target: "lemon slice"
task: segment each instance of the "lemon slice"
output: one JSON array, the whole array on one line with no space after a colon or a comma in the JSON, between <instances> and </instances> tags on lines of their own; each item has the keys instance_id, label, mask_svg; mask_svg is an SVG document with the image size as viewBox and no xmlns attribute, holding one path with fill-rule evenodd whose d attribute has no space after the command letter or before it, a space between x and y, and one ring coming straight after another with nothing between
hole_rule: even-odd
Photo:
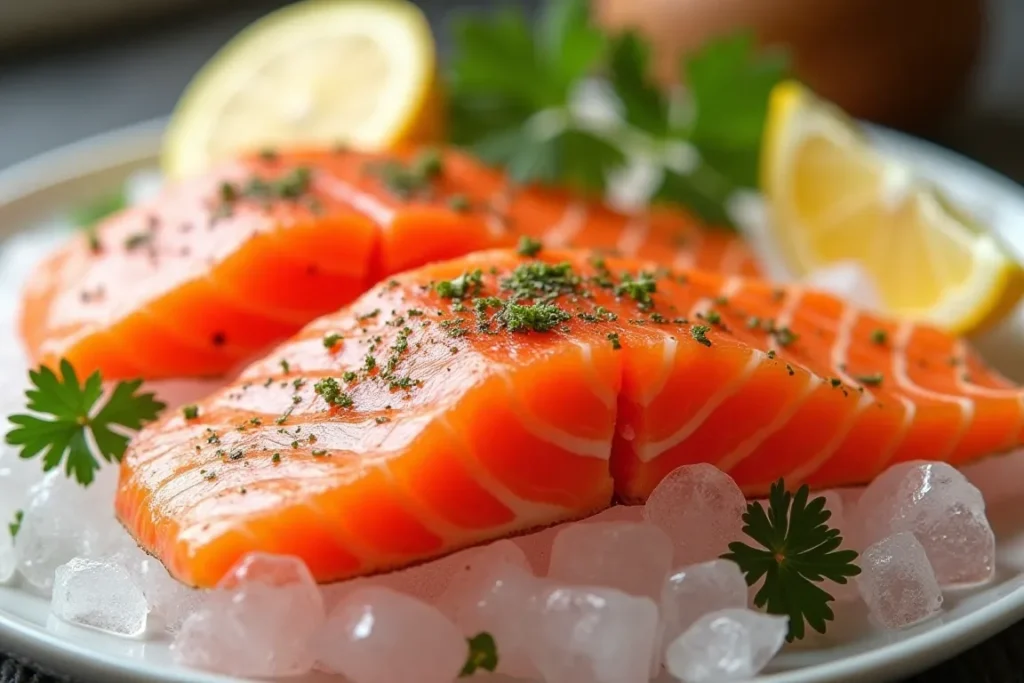
<instances>
[{"instance_id":1,"label":"lemon slice","mask_svg":"<svg viewBox=\"0 0 1024 683\"><path fill-rule=\"evenodd\" d=\"M929 322L963 335L991 324L1009 311L1024 293L1024 279L1020 266L1003 245L992 235L955 208L936 188L916 176L910 168L875 151L855 124L834 106L818 99L796 82L780 83L772 92L762 151L761 182L771 215L772 230L789 269L800 276L837 262L857 262L871 278L887 313Z\"/></svg>"},{"instance_id":2,"label":"lemon slice","mask_svg":"<svg viewBox=\"0 0 1024 683\"><path fill-rule=\"evenodd\" d=\"M224 46L192 80L178 104L165 135L162 162L164 172L173 177L197 173L217 160L268 146L323 146L341 143L361 150L381 149L404 141L437 139L440 135L441 116L436 78L435 45L427 20L413 4L399 0L307 0L271 13L250 26Z\"/></svg>"}]
</instances>

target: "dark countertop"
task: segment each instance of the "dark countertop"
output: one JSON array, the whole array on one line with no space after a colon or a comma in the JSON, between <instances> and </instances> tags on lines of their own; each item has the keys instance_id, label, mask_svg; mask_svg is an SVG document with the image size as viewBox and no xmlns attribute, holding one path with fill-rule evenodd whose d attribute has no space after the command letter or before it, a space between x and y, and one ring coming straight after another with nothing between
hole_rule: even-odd
<instances>
[{"instance_id":1,"label":"dark countertop","mask_svg":"<svg viewBox=\"0 0 1024 683\"><path fill-rule=\"evenodd\" d=\"M105 131L168 114L190 77L224 42L246 24L284 2L280 0L253 0L229 3L223 10L158 22L157 26L129 27L89 43L66 44L53 53L0 57L0 169L45 151ZM1019 79L1024 70L1024 0L990 0L992 18L988 45L963 112L932 137L936 142L958 150L1024 183L1024 83ZM969 683L1001 683L1024 682L1024 621L994 638L939 667L913 679L917 683L948 680ZM0 683L49 683L53 680L0 655ZM442 52L446 34L440 19L453 8L487 4L482 0L420 0L433 24L439 28Z\"/></svg>"}]
</instances>

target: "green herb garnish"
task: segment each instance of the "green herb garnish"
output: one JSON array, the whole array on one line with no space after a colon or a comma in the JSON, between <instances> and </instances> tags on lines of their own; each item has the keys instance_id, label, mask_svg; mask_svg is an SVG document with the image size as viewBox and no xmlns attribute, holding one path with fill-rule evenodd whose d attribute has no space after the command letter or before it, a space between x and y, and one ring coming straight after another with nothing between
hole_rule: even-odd
<instances>
[{"instance_id":1,"label":"green herb garnish","mask_svg":"<svg viewBox=\"0 0 1024 683\"><path fill-rule=\"evenodd\" d=\"M825 633L827 622L834 619L834 614L828 604L835 599L817 584L826 579L842 585L861 571L853 562L859 554L852 550L839 550L843 540L838 529L830 528L827 523L832 513L825 509L825 497L818 497L808 502L809 490L807 485L800 486L795 495L785 491L784 480L780 479L770 487L768 511L758 502L749 503L743 517L743 531L761 547L754 548L742 542L729 543L729 552L721 557L737 563L744 574L748 585L753 586L763 577L764 581L754 598L755 606L766 608L769 613L789 616L788 641L804 638L804 622L820 633Z\"/></svg>"},{"instance_id":2,"label":"green herb garnish","mask_svg":"<svg viewBox=\"0 0 1024 683\"><path fill-rule=\"evenodd\" d=\"M693 325L690 330L692 338L699 343L705 346L709 347L713 344L705 335L710 331L710 327L705 325Z\"/></svg>"},{"instance_id":3,"label":"green herb garnish","mask_svg":"<svg viewBox=\"0 0 1024 683\"><path fill-rule=\"evenodd\" d=\"M614 332L611 332L606 335L606 337L611 343L613 350L620 350L622 347L620 339L618 334Z\"/></svg>"},{"instance_id":4,"label":"green herb garnish","mask_svg":"<svg viewBox=\"0 0 1024 683\"><path fill-rule=\"evenodd\" d=\"M865 385L876 386L880 385L884 378L882 373L873 373L875 374L855 376L854 379L861 384Z\"/></svg>"},{"instance_id":5,"label":"green herb garnish","mask_svg":"<svg viewBox=\"0 0 1024 683\"><path fill-rule=\"evenodd\" d=\"M498 314L499 321L511 332L528 331L544 332L549 331L573 316L553 303L537 303L526 305L507 303Z\"/></svg>"},{"instance_id":6,"label":"green herb garnish","mask_svg":"<svg viewBox=\"0 0 1024 683\"><path fill-rule=\"evenodd\" d=\"M443 298L460 299L477 294L481 290L483 285L482 278L482 271L478 269L468 273L464 273L458 277L451 280L439 282L435 284L435 290L439 296Z\"/></svg>"},{"instance_id":7,"label":"green herb garnish","mask_svg":"<svg viewBox=\"0 0 1024 683\"><path fill-rule=\"evenodd\" d=\"M165 406L151 393L137 393L143 380L122 381L117 383L104 403L99 403L103 393L101 374L96 370L82 385L69 361L60 360L60 377L47 367L28 372L34 388L26 390L27 411L53 418L45 419L33 414L15 414L8 419L15 426L6 434L6 443L21 447L20 458L31 458L43 453L43 471L50 471L64 463L65 472L84 486L91 484L102 459L110 463L120 462L130 440L122 431L140 429L143 425L156 419Z\"/></svg>"},{"instance_id":8,"label":"green herb garnish","mask_svg":"<svg viewBox=\"0 0 1024 683\"><path fill-rule=\"evenodd\" d=\"M327 333L323 338L323 344L326 349L333 349L343 337L337 333Z\"/></svg>"},{"instance_id":9,"label":"green herb garnish","mask_svg":"<svg viewBox=\"0 0 1024 683\"><path fill-rule=\"evenodd\" d=\"M13 519L8 525L9 533L12 539L15 539L20 530L24 517L24 511L19 509L14 512Z\"/></svg>"},{"instance_id":10,"label":"green herb garnish","mask_svg":"<svg viewBox=\"0 0 1024 683\"><path fill-rule=\"evenodd\" d=\"M344 408L352 407L353 403L353 399L349 395L342 391L340 386L336 379L332 378L325 378L318 381L314 384L314 390L316 394L321 396L329 405Z\"/></svg>"},{"instance_id":11,"label":"green herb garnish","mask_svg":"<svg viewBox=\"0 0 1024 683\"><path fill-rule=\"evenodd\" d=\"M517 248L518 255L531 258L539 254L542 248L542 243L538 240L525 235L520 237Z\"/></svg>"},{"instance_id":12,"label":"green herb garnish","mask_svg":"<svg viewBox=\"0 0 1024 683\"><path fill-rule=\"evenodd\" d=\"M196 419L199 414L199 409L197 405L193 404L189 404L182 407L182 412L185 419L189 420Z\"/></svg>"},{"instance_id":13,"label":"green herb garnish","mask_svg":"<svg viewBox=\"0 0 1024 683\"><path fill-rule=\"evenodd\" d=\"M372 175L376 176L390 193L399 199L407 201L419 196L428 196L432 193L434 181L443 174L443 163L439 152L435 149L426 149L420 152L408 165L396 160L368 163L365 170Z\"/></svg>"},{"instance_id":14,"label":"green herb garnish","mask_svg":"<svg viewBox=\"0 0 1024 683\"><path fill-rule=\"evenodd\" d=\"M725 202L737 188L755 187L761 138L771 89L786 76L786 59L779 53L758 53L750 33L714 39L687 56L679 74L687 90L658 87L652 77L649 42L633 31L615 33L601 30L592 19L589 0L552 0L545 4L534 26L530 26L523 11L510 9L487 16L465 16L454 28L454 53L448 76L454 142L469 148L484 161L503 168L515 182L565 185L599 194L606 190L609 173L622 166L627 157L637 154L661 166L663 181L653 199L685 204L711 223L728 224ZM574 99L579 82L603 76L621 107L619 117L591 117L582 112Z\"/></svg>"},{"instance_id":15,"label":"green herb garnish","mask_svg":"<svg viewBox=\"0 0 1024 683\"><path fill-rule=\"evenodd\" d=\"M887 332L883 329L878 329L872 330L871 335L871 339L872 343L879 345L883 345L887 343L888 337Z\"/></svg>"},{"instance_id":16,"label":"green herb garnish","mask_svg":"<svg viewBox=\"0 0 1024 683\"><path fill-rule=\"evenodd\" d=\"M479 669L491 672L495 671L499 662L496 644L492 635L486 632L481 632L471 638L467 638L468 652L467 660L459 676L464 677L471 676Z\"/></svg>"}]
</instances>

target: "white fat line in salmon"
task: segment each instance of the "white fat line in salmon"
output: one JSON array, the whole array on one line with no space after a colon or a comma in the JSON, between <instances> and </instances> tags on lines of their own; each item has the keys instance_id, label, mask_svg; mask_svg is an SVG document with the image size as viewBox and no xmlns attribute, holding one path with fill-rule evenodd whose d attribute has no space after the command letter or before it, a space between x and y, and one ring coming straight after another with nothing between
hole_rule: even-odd
<instances>
[{"instance_id":1,"label":"white fat line in salmon","mask_svg":"<svg viewBox=\"0 0 1024 683\"><path fill-rule=\"evenodd\" d=\"M635 256L645 242L650 225L649 220L647 216L636 216L629 219L625 224L621 235L616 245L616 249L622 256L629 257Z\"/></svg>"},{"instance_id":2,"label":"white fat line in salmon","mask_svg":"<svg viewBox=\"0 0 1024 683\"><path fill-rule=\"evenodd\" d=\"M508 401L507 405L526 431L532 435L575 455L605 460L609 460L611 456L611 433L608 439L589 439L571 434L559 428L544 422L534 416L530 415L520 400L515 397L515 386L507 371L503 370L498 373L508 390Z\"/></svg>"},{"instance_id":3,"label":"white fat line in salmon","mask_svg":"<svg viewBox=\"0 0 1024 683\"><path fill-rule=\"evenodd\" d=\"M563 213L559 220L544 233L544 240L550 248L560 248L569 246L584 228L588 214L588 210L584 202L574 201L567 204Z\"/></svg>"},{"instance_id":4,"label":"white fat line in salmon","mask_svg":"<svg viewBox=\"0 0 1024 683\"><path fill-rule=\"evenodd\" d=\"M910 394L933 400L957 405L960 409L961 417L959 428L955 437L949 440L944 451L932 454L936 460L947 461L950 455L955 449L973 421L974 415L974 404L970 399L928 390L916 384L910 377L908 372L907 349L916 325L910 321L904 321L897 326L893 344L891 367L893 379L897 387Z\"/></svg>"},{"instance_id":5,"label":"white fat line in salmon","mask_svg":"<svg viewBox=\"0 0 1024 683\"><path fill-rule=\"evenodd\" d=\"M468 474L483 490L513 512L515 519L504 528L509 534L521 529L524 523L528 526L538 526L547 525L551 519L566 515L567 509L554 504L525 500L512 492L493 474L483 465L481 460L473 454L465 440L451 424L447 416L437 417L437 421L451 437L460 463L465 467Z\"/></svg>"},{"instance_id":6,"label":"white fat line in salmon","mask_svg":"<svg viewBox=\"0 0 1024 683\"><path fill-rule=\"evenodd\" d=\"M680 444L692 435L724 401L739 391L742 385L748 380L767 357L765 353L751 348L751 356L741 373L731 381L722 386L708 398L694 417L673 434L659 442L649 442L640 447L636 453L641 462L650 462L666 451Z\"/></svg>"},{"instance_id":7,"label":"white fat line in salmon","mask_svg":"<svg viewBox=\"0 0 1024 683\"><path fill-rule=\"evenodd\" d=\"M588 386L591 390L600 400L603 406L610 410L614 411L617 405L617 397L615 392L611 388L600 382L595 372L593 361L593 350L591 344L587 343L575 338L571 338L570 341L579 348L586 367L586 378Z\"/></svg>"},{"instance_id":8,"label":"white fat line in salmon","mask_svg":"<svg viewBox=\"0 0 1024 683\"><path fill-rule=\"evenodd\" d=\"M348 183L330 176L320 176L315 179L315 186L333 198L347 204L359 213L366 216L379 226L386 227L390 226L395 218L396 212L382 203L374 196L362 191Z\"/></svg>"}]
</instances>

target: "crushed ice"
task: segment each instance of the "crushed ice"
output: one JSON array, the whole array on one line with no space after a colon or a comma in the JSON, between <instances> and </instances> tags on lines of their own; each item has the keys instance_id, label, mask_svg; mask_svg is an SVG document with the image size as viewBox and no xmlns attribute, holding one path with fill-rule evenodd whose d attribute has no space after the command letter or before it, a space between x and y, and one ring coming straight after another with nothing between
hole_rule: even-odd
<instances>
[{"instance_id":1,"label":"crushed ice","mask_svg":"<svg viewBox=\"0 0 1024 683\"><path fill-rule=\"evenodd\" d=\"M494 637L499 652L498 673L530 680L623 683L646 680L661 667L684 682L733 680L755 676L781 647L786 619L748 610L748 590L737 566L719 558L728 541L739 539L744 498L730 478L709 465L687 466L673 473L655 490L646 506L611 508L589 519L458 553L440 561L384 576L317 588L305 567L295 559L260 555L247 556L214 591L197 592L174 581L159 562L142 552L116 522L111 507L117 469L102 467L93 486L84 490L57 472L43 476L37 460L21 460L11 448L0 443L0 581L51 598L52 613L64 621L126 637L171 637L176 658L187 664L234 675L266 677L302 673L313 668L341 673L354 683L405 680L445 683L458 675L467 655L467 638L484 631ZM990 581L995 567L994 540L981 492L958 471L940 463L913 462L894 466L863 491L825 492L832 520L860 555L861 575L848 586L825 586L840 600L861 600L878 626L903 629L941 611L943 589ZM0 336L13 339L19 282L62 235L55 230L10 239L0 253ZM27 364L17 345L0 346L0 415L22 408ZM209 385L177 382L155 387L162 397L175 406L209 391ZM824 288L859 286L854 273L824 275ZM987 493L1005 482L971 475ZM141 177L132 191L140 197L150 191L149 180ZM14 540L6 527L21 520Z\"/></svg>"}]
</instances>

